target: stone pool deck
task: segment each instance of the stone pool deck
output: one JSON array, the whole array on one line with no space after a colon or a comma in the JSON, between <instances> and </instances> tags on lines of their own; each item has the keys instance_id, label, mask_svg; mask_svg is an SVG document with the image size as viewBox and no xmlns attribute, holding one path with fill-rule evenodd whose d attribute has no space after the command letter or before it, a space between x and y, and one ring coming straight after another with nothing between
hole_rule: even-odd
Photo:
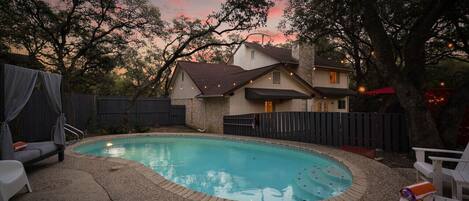
<instances>
[{"instance_id":1,"label":"stone pool deck","mask_svg":"<svg viewBox=\"0 0 469 201\"><path fill-rule=\"evenodd\" d=\"M50 158L27 168L28 176L33 189L33 193L25 193L17 195L13 200L29 200L33 201L44 200L62 200L66 201L85 200L115 200L175 200L224 200L194 192L166 180L154 172L140 164L120 159L84 156L76 154L71 151L77 144L67 149L65 161L58 163L56 157ZM358 155L333 148L324 146L295 142L269 139L209 134L191 134L146 133L138 134L93 137L85 139L82 143L97 140L118 137L124 137L142 135L182 135L220 137L241 140L250 140L285 145L297 149L310 149L332 157L341 161L350 168L354 176L354 183L351 189L342 195L330 200L398 200L398 192L401 187L413 183L398 172L381 163Z\"/></svg>"}]
</instances>

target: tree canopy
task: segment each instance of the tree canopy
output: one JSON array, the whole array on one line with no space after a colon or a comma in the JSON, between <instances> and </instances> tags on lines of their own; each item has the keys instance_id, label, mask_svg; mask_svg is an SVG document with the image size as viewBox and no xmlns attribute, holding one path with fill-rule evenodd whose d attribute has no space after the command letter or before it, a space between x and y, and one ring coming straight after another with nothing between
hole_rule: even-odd
<instances>
[{"instance_id":1,"label":"tree canopy","mask_svg":"<svg viewBox=\"0 0 469 201\"><path fill-rule=\"evenodd\" d=\"M130 79L124 85L133 87L137 97L143 94L163 95L167 93L168 81L177 60L182 59L188 60L215 61L223 60L232 45L240 44L246 37L232 37L265 25L268 11L273 6L273 2L269 0L228 0L221 3L220 9L208 14L206 18L202 19L179 16L169 21L162 20L158 8L153 6L148 0L80 0L47 1L41 0L0 0L0 45L6 49L13 47L26 50L31 57L35 58L47 66L48 70L62 74L64 78L65 90L70 91L88 91L100 86L101 79L106 80L111 80L117 75L116 70L125 71L125 77Z\"/></svg>"},{"instance_id":2,"label":"tree canopy","mask_svg":"<svg viewBox=\"0 0 469 201\"><path fill-rule=\"evenodd\" d=\"M451 100L446 109L442 114L442 119L451 119L451 124L445 124L433 118L425 104L424 93L427 88L426 72L431 64L435 64L445 59L451 58L467 62L468 58L467 44L469 33L467 29L469 22L468 10L469 6L467 1L459 0L452 1L434 0L422 0L418 1L404 0L391 1L381 0L366 1L342 0L327 1L319 0L290 0L284 16L285 20L283 26L286 32L298 34L300 38L314 43L319 40L326 39L336 46L337 50L342 51L353 65L358 82L363 78L367 71L375 71L380 80L395 88L398 99L408 115L412 143L416 145L437 147L446 144L454 144L455 136L454 128L459 125L464 109L469 101L468 97L468 79L464 79L454 87L454 93Z\"/></svg>"}]
</instances>

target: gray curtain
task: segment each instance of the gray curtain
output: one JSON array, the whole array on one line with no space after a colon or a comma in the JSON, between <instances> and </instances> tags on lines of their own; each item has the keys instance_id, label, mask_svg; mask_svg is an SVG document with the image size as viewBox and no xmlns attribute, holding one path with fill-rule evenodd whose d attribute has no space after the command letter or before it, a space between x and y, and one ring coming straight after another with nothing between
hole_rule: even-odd
<instances>
[{"instance_id":1,"label":"gray curtain","mask_svg":"<svg viewBox=\"0 0 469 201\"><path fill-rule=\"evenodd\" d=\"M21 111L28 101L34 89L39 71L14 66L6 64L4 66L4 80L3 80L5 89L4 96L4 104L5 112L4 110L5 121L1 123L0 135L1 153L1 159L6 160L10 159L14 159L14 153L12 145L12 137L8 122L14 119Z\"/></svg>"},{"instance_id":2,"label":"gray curtain","mask_svg":"<svg viewBox=\"0 0 469 201\"><path fill-rule=\"evenodd\" d=\"M53 74L44 72L41 72L40 75L43 85L47 93L48 101L55 113L59 115L54 126L52 130L52 135L54 143L58 145L65 146L65 135L64 130L65 120L65 116L62 111L61 92L61 76L57 74Z\"/></svg>"}]
</instances>

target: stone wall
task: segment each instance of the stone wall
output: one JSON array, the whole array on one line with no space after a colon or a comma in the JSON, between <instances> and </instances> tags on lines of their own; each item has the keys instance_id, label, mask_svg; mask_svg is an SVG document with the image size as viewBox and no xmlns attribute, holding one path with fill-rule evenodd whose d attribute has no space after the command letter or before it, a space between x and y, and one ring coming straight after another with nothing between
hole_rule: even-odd
<instances>
[{"instance_id":1,"label":"stone wall","mask_svg":"<svg viewBox=\"0 0 469 201\"><path fill-rule=\"evenodd\" d=\"M185 105L186 109L186 125L193 128L198 129L207 129L206 133L207 132L214 133L223 133L223 116L228 114L229 110L228 100L225 98L208 98L204 99L194 98L189 99L172 99L171 102L172 105Z\"/></svg>"}]
</instances>

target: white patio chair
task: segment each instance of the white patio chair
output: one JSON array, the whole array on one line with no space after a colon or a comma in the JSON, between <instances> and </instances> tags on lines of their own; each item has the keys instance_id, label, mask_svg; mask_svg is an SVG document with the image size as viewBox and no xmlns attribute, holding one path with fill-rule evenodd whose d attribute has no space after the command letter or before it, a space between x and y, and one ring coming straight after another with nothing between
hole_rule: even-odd
<instances>
[{"instance_id":1,"label":"white patio chair","mask_svg":"<svg viewBox=\"0 0 469 201\"><path fill-rule=\"evenodd\" d=\"M420 174L424 176L423 179L428 179L433 181L433 184L437 190L437 195L442 195L443 187L443 183L453 184L452 185L453 198L457 198L462 201L462 186L469 186L469 175L467 175L469 171L469 142L463 152L451 150L434 149L424 148L412 148L416 153L416 157L417 161L414 163L414 167L417 171L417 179L421 178ZM432 160L432 164L426 163L425 160L425 152L451 153L463 155L460 159L441 157L434 157L432 156L428 157ZM454 162L458 163L454 170L441 167L444 161L449 162Z\"/></svg>"},{"instance_id":2,"label":"white patio chair","mask_svg":"<svg viewBox=\"0 0 469 201\"><path fill-rule=\"evenodd\" d=\"M0 163L0 201L8 201L12 197L18 192L26 186L28 191L28 192L32 192L30 185L23 166L21 162L14 160L1 160Z\"/></svg>"}]
</instances>

